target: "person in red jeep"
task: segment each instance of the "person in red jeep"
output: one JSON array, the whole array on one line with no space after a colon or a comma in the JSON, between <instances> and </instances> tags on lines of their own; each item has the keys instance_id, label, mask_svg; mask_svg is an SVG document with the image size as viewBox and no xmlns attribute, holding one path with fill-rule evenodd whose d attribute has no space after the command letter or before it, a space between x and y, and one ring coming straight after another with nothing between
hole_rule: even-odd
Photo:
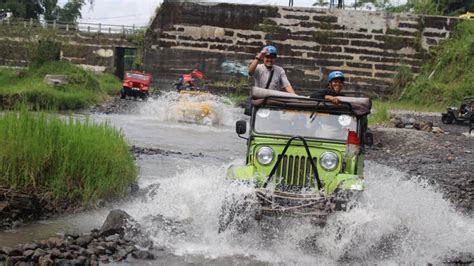
<instances>
[{"instance_id":1,"label":"person in red jeep","mask_svg":"<svg viewBox=\"0 0 474 266\"><path fill-rule=\"evenodd\" d=\"M135 71L126 71L125 74L121 92L120 93L121 98L124 99L128 96L134 97L135 99L138 97L142 99L146 99L149 95L150 85L152 77L151 75L143 72Z\"/></svg>"}]
</instances>

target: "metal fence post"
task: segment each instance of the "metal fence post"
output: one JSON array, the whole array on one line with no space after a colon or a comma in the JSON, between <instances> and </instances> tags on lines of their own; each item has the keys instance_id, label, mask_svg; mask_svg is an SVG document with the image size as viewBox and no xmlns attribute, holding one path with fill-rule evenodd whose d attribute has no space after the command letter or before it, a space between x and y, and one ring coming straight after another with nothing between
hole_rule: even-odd
<instances>
[{"instance_id":1,"label":"metal fence post","mask_svg":"<svg viewBox=\"0 0 474 266\"><path fill-rule=\"evenodd\" d=\"M53 25L53 29L56 29L57 25L55 24L57 23L56 20L54 20Z\"/></svg>"},{"instance_id":2,"label":"metal fence post","mask_svg":"<svg viewBox=\"0 0 474 266\"><path fill-rule=\"evenodd\" d=\"M66 32L70 31L69 30L69 24L66 24Z\"/></svg>"},{"instance_id":3,"label":"metal fence post","mask_svg":"<svg viewBox=\"0 0 474 266\"><path fill-rule=\"evenodd\" d=\"M98 33L101 33L101 23L99 23Z\"/></svg>"}]
</instances>

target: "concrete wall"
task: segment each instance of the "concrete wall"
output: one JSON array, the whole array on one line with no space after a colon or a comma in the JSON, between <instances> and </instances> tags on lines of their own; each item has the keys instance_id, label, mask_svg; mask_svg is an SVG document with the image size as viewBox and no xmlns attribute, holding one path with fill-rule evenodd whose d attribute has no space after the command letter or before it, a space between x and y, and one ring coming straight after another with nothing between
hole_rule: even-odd
<instances>
[{"instance_id":1,"label":"concrete wall","mask_svg":"<svg viewBox=\"0 0 474 266\"><path fill-rule=\"evenodd\" d=\"M75 31L55 30L56 38L62 42L61 59L65 60L92 70L114 72L115 68L115 53L117 47L134 48L135 46L131 41L129 36L118 34L91 33ZM53 32L44 29L32 26L28 24L22 25L12 25L0 24L0 65L4 66L21 67L28 66L28 62L31 43L37 41L39 37Z\"/></svg>"},{"instance_id":2,"label":"concrete wall","mask_svg":"<svg viewBox=\"0 0 474 266\"><path fill-rule=\"evenodd\" d=\"M302 92L308 93L312 90L325 86L327 73L334 70L341 70L346 73L348 86L353 89L374 93L383 96L390 95L392 78L400 65L406 64L416 73L428 55L430 49L444 39L448 38L458 20L450 17L418 16L407 14L391 14L380 12L369 12L346 10L336 10L247 5L221 4L177 3L163 3L146 34L147 45L144 61L145 69L154 73L160 88L169 88L171 83L181 74L196 68L206 73L210 82L245 79L246 66L265 44L273 44L279 49L278 63L284 67L293 86Z\"/></svg>"}]
</instances>

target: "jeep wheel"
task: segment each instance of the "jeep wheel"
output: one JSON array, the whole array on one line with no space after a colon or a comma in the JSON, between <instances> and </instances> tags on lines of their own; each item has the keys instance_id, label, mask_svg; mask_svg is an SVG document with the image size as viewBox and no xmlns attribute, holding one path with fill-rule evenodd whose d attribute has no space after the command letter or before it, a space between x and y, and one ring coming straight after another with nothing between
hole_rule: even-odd
<instances>
[{"instance_id":1,"label":"jeep wheel","mask_svg":"<svg viewBox=\"0 0 474 266\"><path fill-rule=\"evenodd\" d=\"M247 232L249 226L251 221L254 217L254 203L246 197L241 198L237 198L236 195L230 195L222 204L219 216L219 224L218 233L221 233L227 230L231 230L239 233L243 233Z\"/></svg>"},{"instance_id":2,"label":"jeep wheel","mask_svg":"<svg viewBox=\"0 0 474 266\"><path fill-rule=\"evenodd\" d=\"M445 124L451 124L453 121L453 117L449 114L442 114L442 122Z\"/></svg>"},{"instance_id":3,"label":"jeep wheel","mask_svg":"<svg viewBox=\"0 0 474 266\"><path fill-rule=\"evenodd\" d=\"M125 99L126 98L126 94L124 90L122 89L120 93L120 97L121 99Z\"/></svg>"}]
</instances>

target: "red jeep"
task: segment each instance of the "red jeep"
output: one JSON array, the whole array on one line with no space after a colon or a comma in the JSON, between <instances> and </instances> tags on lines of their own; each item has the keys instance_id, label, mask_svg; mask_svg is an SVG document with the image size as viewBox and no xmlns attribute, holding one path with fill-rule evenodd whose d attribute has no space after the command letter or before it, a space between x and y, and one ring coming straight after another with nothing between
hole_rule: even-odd
<instances>
[{"instance_id":1,"label":"red jeep","mask_svg":"<svg viewBox=\"0 0 474 266\"><path fill-rule=\"evenodd\" d=\"M124 99L128 96L131 96L135 98L139 97L145 100L149 95L150 86L152 75L144 72L134 71L127 71L124 76L123 87L120 94L121 98Z\"/></svg>"}]
</instances>

